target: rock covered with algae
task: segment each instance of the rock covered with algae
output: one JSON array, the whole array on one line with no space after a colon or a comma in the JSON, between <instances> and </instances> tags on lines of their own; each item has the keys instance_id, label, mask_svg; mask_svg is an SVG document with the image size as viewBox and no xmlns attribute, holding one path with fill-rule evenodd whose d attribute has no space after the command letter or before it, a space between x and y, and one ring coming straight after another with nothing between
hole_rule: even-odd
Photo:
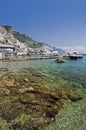
<instances>
[{"instance_id":1,"label":"rock covered with algae","mask_svg":"<svg viewBox=\"0 0 86 130\"><path fill-rule=\"evenodd\" d=\"M60 109L62 109L64 105L66 105L79 100L83 99L83 95L77 92L70 87L68 86L69 89L66 89L63 87L59 89L53 89L49 88L49 84L51 86L53 80L49 79L49 77L47 77L39 72L31 68L27 69L24 69L16 73L10 72L6 73L5 75L1 76L0 81L0 112L2 125L0 127L1 130L3 130L4 127L7 127L7 130L42 130L52 121L54 121L56 115L58 115Z\"/></svg>"}]
</instances>

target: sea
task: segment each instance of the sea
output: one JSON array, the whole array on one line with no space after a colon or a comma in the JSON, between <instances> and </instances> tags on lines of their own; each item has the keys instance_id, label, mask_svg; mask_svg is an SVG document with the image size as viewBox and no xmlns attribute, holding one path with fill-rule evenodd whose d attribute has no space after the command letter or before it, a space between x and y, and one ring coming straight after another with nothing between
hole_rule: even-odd
<instances>
[{"instance_id":1,"label":"sea","mask_svg":"<svg viewBox=\"0 0 86 130\"><path fill-rule=\"evenodd\" d=\"M39 71L44 74L52 77L55 78L59 76L62 78L71 82L75 82L80 83L83 87L84 89L86 86L86 57L83 57L85 58L74 60L65 60L65 63L57 63L56 64L55 59L51 59L35 60L27 60L21 61L23 60L12 62L4 62L0 61L0 68L6 68L11 71L15 71L14 72L19 70L23 68L33 68ZM4 73L3 70L1 74L0 72L0 76L1 75Z\"/></svg>"},{"instance_id":2,"label":"sea","mask_svg":"<svg viewBox=\"0 0 86 130\"><path fill-rule=\"evenodd\" d=\"M55 59L51 59L35 60L16 61L10 62L4 62L0 61L0 68L6 68L10 71L16 72L17 71L23 68L33 68L45 75L51 77L56 80L60 79L59 80L58 82L61 84L65 84L63 83L67 82L73 85L77 91L81 92L84 96L84 99L77 102L64 107L59 113L56 117L56 120L47 126L46 130L86 130L86 56L83 57L85 58L75 60L71 60L67 59L64 63L57 63L56 64ZM4 74L5 72L1 71L3 72L0 72L0 76ZM52 86L53 88L56 87L55 82Z\"/></svg>"}]
</instances>

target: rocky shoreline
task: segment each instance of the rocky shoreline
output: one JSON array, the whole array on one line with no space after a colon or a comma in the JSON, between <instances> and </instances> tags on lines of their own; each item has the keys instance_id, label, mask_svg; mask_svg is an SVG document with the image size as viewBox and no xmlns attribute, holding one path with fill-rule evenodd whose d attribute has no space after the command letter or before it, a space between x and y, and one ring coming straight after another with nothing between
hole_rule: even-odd
<instances>
[{"instance_id":1,"label":"rocky shoreline","mask_svg":"<svg viewBox=\"0 0 86 130\"><path fill-rule=\"evenodd\" d=\"M48 79L50 78L42 74L36 70L32 68L27 68L29 69L23 69L15 73L7 71L7 73L0 77L0 129L3 130L42 130L51 122L55 120L55 116L58 115L59 111L66 105L70 104L73 102L75 102L84 98L84 96L72 88L72 86L63 85L61 88L56 89L52 87L51 89L49 86L49 85L53 85L54 79Z\"/></svg>"}]
</instances>

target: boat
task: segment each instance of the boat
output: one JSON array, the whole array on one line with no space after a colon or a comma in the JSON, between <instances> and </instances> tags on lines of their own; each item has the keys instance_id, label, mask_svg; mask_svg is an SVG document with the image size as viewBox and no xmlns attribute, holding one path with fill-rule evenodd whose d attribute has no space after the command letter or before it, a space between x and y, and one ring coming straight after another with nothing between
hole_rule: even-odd
<instances>
[{"instance_id":1,"label":"boat","mask_svg":"<svg viewBox=\"0 0 86 130\"><path fill-rule=\"evenodd\" d=\"M69 58L72 59L76 60L79 59L83 58L83 56L81 55L70 55Z\"/></svg>"},{"instance_id":2,"label":"boat","mask_svg":"<svg viewBox=\"0 0 86 130\"><path fill-rule=\"evenodd\" d=\"M75 60L83 58L83 55L79 53L76 51L68 53L68 57L71 59L74 59Z\"/></svg>"}]
</instances>

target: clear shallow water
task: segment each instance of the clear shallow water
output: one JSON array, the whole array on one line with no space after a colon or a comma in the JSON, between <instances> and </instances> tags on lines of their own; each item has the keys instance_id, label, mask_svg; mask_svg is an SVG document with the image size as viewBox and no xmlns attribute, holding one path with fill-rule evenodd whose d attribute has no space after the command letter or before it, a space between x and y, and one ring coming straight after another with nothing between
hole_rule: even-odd
<instances>
[{"instance_id":1,"label":"clear shallow water","mask_svg":"<svg viewBox=\"0 0 86 130\"><path fill-rule=\"evenodd\" d=\"M84 59L72 60L66 60L65 63L60 64L55 62L55 59L51 59L39 60L25 61L9 62L0 62L0 67L8 68L11 71L16 71L22 68L25 68L32 67L36 69L45 74L54 78L58 78L58 76L59 76L66 80L75 82L80 83L85 89L86 85L86 57L82 58Z\"/></svg>"},{"instance_id":2,"label":"clear shallow water","mask_svg":"<svg viewBox=\"0 0 86 130\"><path fill-rule=\"evenodd\" d=\"M50 124L46 129L47 130L85 130L86 128L86 94L86 57L82 58L84 59L74 60L66 60L65 63L61 64L56 63L54 59L46 60L41 60L27 61L9 62L0 62L0 67L8 68L11 71L16 71L22 68L25 68L32 67L38 70L44 74L54 78L57 80L59 76L60 77L62 78L61 81L62 82L64 83L66 79L66 81L73 84L76 88L78 90L84 93L85 97L84 99L75 103L73 103L68 106L66 106L61 110L60 111L56 118L56 121Z\"/></svg>"}]
</instances>

